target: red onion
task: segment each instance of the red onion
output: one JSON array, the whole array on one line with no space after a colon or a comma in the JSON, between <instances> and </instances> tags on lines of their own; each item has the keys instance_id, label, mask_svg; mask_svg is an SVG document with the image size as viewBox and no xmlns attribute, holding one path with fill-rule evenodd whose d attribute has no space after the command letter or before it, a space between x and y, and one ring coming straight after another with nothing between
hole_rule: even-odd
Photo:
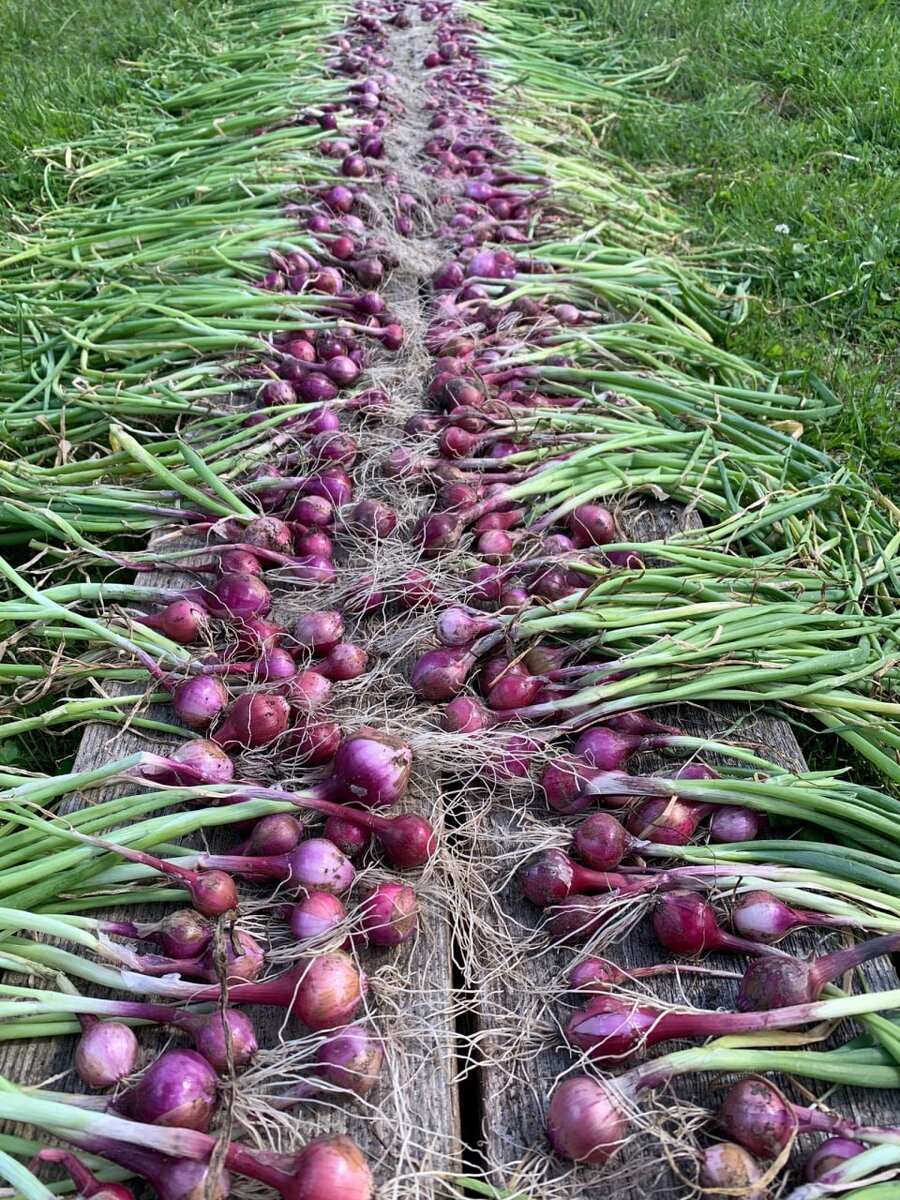
<instances>
[{"instance_id":1,"label":"red onion","mask_svg":"<svg viewBox=\"0 0 900 1200\"><path fill-rule=\"evenodd\" d=\"M292 405L296 403L296 393L292 384L286 379L279 379L268 382L262 390L261 396L263 403L267 406Z\"/></svg>"},{"instance_id":2,"label":"red onion","mask_svg":"<svg viewBox=\"0 0 900 1200\"><path fill-rule=\"evenodd\" d=\"M614 870L627 855L641 852L648 847L649 843L631 836L611 813L593 813L576 828L573 839L573 846L586 865L596 870L607 871Z\"/></svg>"},{"instance_id":3,"label":"red onion","mask_svg":"<svg viewBox=\"0 0 900 1200\"><path fill-rule=\"evenodd\" d=\"M200 783L228 783L234 778L234 764L225 751L212 740L196 739L184 743L173 751L169 757L151 756L147 766L142 767L141 772L144 778L170 786L188 786Z\"/></svg>"},{"instance_id":4,"label":"red onion","mask_svg":"<svg viewBox=\"0 0 900 1200\"><path fill-rule=\"evenodd\" d=\"M403 579L400 592L396 599L403 608L409 609L435 603L438 597L434 583L426 573L418 569L411 569Z\"/></svg>"},{"instance_id":5,"label":"red onion","mask_svg":"<svg viewBox=\"0 0 900 1200\"><path fill-rule=\"evenodd\" d=\"M894 953L900 948L900 934L890 934L856 944L809 961L783 956L760 959L746 969L740 985L735 1008L742 1013L757 1012L814 1003L828 982L874 958Z\"/></svg>"},{"instance_id":6,"label":"red onion","mask_svg":"<svg viewBox=\"0 0 900 1200\"><path fill-rule=\"evenodd\" d=\"M293 639L300 646L308 650L315 656L323 656L342 640L344 629L344 623L341 613L334 611L311 611L302 615L295 624L293 631Z\"/></svg>"},{"instance_id":7,"label":"red onion","mask_svg":"<svg viewBox=\"0 0 900 1200\"><path fill-rule=\"evenodd\" d=\"M188 599L180 599L169 603L160 614L142 614L139 619L141 624L149 628L158 630L171 640L180 644L189 644L196 641L207 632L209 625L209 615L206 608L196 601Z\"/></svg>"},{"instance_id":8,"label":"red onion","mask_svg":"<svg viewBox=\"0 0 900 1200\"><path fill-rule=\"evenodd\" d=\"M311 766L320 765L332 759L341 741L342 733L340 726L331 721L317 721L305 720L288 731L284 751L285 757L299 764Z\"/></svg>"},{"instance_id":9,"label":"red onion","mask_svg":"<svg viewBox=\"0 0 900 1200\"><path fill-rule=\"evenodd\" d=\"M230 549L221 551L218 557L218 568L221 573L230 573L250 575L262 575L263 568L258 558L248 551L240 549Z\"/></svg>"},{"instance_id":10,"label":"red onion","mask_svg":"<svg viewBox=\"0 0 900 1200\"><path fill-rule=\"evenodd\" d=\"M318 662L317 667L320 673L327 679L335 681L347 681L358 678L365 673L368 665L368 654L363 648L348 642L341 642L331 648L327 655Z\"/></svg>"},{"instance_id":11,"label":"red onion","mask_svg":"<svg viewBox=\"0 0 900 1200\"><path fill-rule=\"evenodd\" d=\"M280 643L285 631L282 626L254 618L247 618L235 624L235 628L237 635L237 648L240 653L247 654L259 654Z\"/></svg>"},{"instance_id":12,"label":"red onion","mask_svg":"<svg viewBox=\"0 0 900 1200\"><path fill-rule=\"evenodd\" d=\"M755 1186L763 1180L763 1172L757 1163L743 1147L732 1143L720 1143L703 1149L699 1159L699 1183L709 1200L729 1200L738 1194L744 1200L768 1200L768 1188Z\"/></svg>"},{"instance_id":13,"label":"red onion","mask_svg":"<svg viewBox=\"0 0 900 1200\"><path fill-rule=\"evenodd\" d=\"M377 1082L385 1056L383 1043L363 1026L351 1025L332 1033L323 1041L316 1054L316 1076L331 1086L363 1097L369 1094Z\"/></svg>"},{"instance_id":14,"label":"red onion","mask_svg":"<svg viewBox=\"0 0 900 1200\"><path fill-rule=\"evenodd\" d=\"M713 813L708 826L710 842L717 844L728 844L756 840L762 823L762 815L746 807L729 805L717 808Z\"/></svg>"},{"instance_id":15,"label":"red onion","mask_svg":"<svg viewBox=\"0 0 900 1200\"><path fill-rule=\"evenodd\" d=\"M300 495L292 504L289 514L290 520L299 525L309 527L330 527L334 522L334 508L329 499L320 495Z\"/></svg>"},{"instance_id":16,"label":"red onion","mask_svg":"<svg viewBox=\"0 0 900 1200\"><path fill-rule=\"evenodd\" d=\"M577 507L570 515L570 532L577 548L593 545L606 545L615 540L617 532L612 514L603 506L591 504L584 504Z\"/></svg>"},{"instance_id":17,"label":"red onion","mask_svg":"<svg viewBox=\"0 0 900 1200\"><path fill-rule=\"evenodd\" d=\"M203 1014L179 1014L171 1023L190 1033L193 1038L197 1052L221 1075L228 1075L231 1069L245 1067L253 1061L258 1049L255 1029L249 1017L241 1011L232 1008Z\"/></svg>"},{"instance_id":18,"label":"red onion","mask_svg":"<svg viewBox=\"0 0 900 1200\"><path fill-rule=\"evenodd\" d=\"M217 1076L211 1065L197 1052L185 1049L176 1049L163 1053L146 1071L137 1084L118 1096L112 1105L116 1111L136 1121L152 1124L207 1131L215 1114L217 1095Z\"/></svg>"},{"instance_id":19,"label":"red onion","mask_svg":"<svg viewBox=\"0 0 900 1200\"><path fill-rule=\"evenodd\" d=\"M212 736L212 740L227 749L240 748L249 749L267 745L285 732L288 726L290 713L288 702L282 697L268 693L246 693L238 698L231 706L224 721Z\"/></svg>"},{"instance_id":20,"label":"red onion","mask_svg":"<svg viewBox=\"0 0 900 1200\"><path fill-rule=\"evenodd\" d=\"M612 1087L585 1076L571 1076L560 1083L553 1091L547 1111L546 1130L553 1151L566 1160L596 1164L604 1163L612 1153L624 1144L628 1131L628 1122L622 1099L616 1096Z\"/></svg>"},{"instance_id":21,"label":"red onion","mask_svg":"<svg viewBox=\"0 0 900 1200\"><path fill-rule=\"evenodd\" d=\"M75 1184L79 1196L88 1199L95 1197L99 1200L134 1200L132 1190L122 1183L102 1182L96 1179L82 1162L71 1153L55 1147L46 1147L39 1150L35 1156L37 1161L54 1163L63 1166Z\"/></svg>"},{"instance_id":22,"label":"red onion","mask_svg":"<svg viewBox=\"0 0 900 1200\"><path fill-rule=\"evenodd\" d=\"M325 825L325 836L341 849L347 857L352 858L366 851L370 846L372 839L372 834L369 829L342 815L332 815L327 818Z\"/></svg>"},{"instance_id":23,"label":"red onion","mask_svg":"<svg viewBox=\"0 0 900 1200\"><path fill-rule=\"evenodd\" d=\"M249 838L232 852L236 854L254 856L268 856L286 854L297 847L303 832L303 825L297 818L287 813L275 813L261 818L255 822Z\"/></svg>"},{"instance_id":24,"label":"red onion","mask_svg":"<svg viewBox=\"0 0 900 1200\"><path fill-rule=\"evenodd\" d=\"M358 501L346 518L346 527L356 534L381 540L387 538L397 526L397 514L385 503L372 499Z\"/></svg>"},{"instance_id":25,"label":"red onion","mask_svg":"<svg viewBox=\"0 0 900 1200\"><path fill-rule=\"evenodd\" d=\"M295 676L297 672L297 666L291 654L282 647L274 647L264 651L254 666L253 676L256 681L269 682L287 679Z\"/></svg>"},{"instance_id":26,"label":"red onion","mask_svg":"<svg viewBox=\"0 0 900 1200\"><path fill-rule=\"evenodd\" d=\"M294 711L308 717L329 703L332 697L333 688L329 679L318 670L307 670L298 672L280 690Z\"/></svg>"},{"instance_id":27,"label":"red onion","mask_svg":"<svg viewBox=\"0 0 900 1200\"><path fill-rule=\"evenodd\" d=\"M418 900L414 889L404 884L386 882L376 885L365 897L360 908L359 927L368 943L382 946L393 947L408 941L416 931L418 916Z\"/></svg>"},{"instance_id":28,"label":"red onion","mask_svg":"<svg viewBox=\"0 0 900 1200\"><path fill-rule=\"evenodd\" d=\"M709 811L709 805L679 800L673 797L646 797L635 806L628 820L627 829L636 837L659 844L681 846L689 843L702 819Z\"/></svg>"},{"instance_id":29,"label":"red onion","mask_svg":"<svg viewBox=\"0 0 900 1200\"><path fill-rule=\"evenodd\" d=\"M795 929L815 926L845 928L854 924L845 918L793 909L769 892L762 890L754 890L741 895L733 906L731 914L732 925L739 934L758 942L775 943Z\"/></svg>"},{"instance_id":30,"label":"red onion","mask_svg":"<svg viewBox=\"0 0 900 1200\"><path fill-rule=\"evenodd\" d=\"M744 1078L731 1087L716 1114L717 1121L728 1137L744 1147L756 1156L768 1160L777 1158L791 1143L797 1134L816 1131L831 1131L840 1120L824 1112L794 1105L764 1079Z\"/></svg>"},{"instance_id":31,"label":"red onion","mask_svg":"<svg viewBox=\"0 0 900 1200\"><path fill-rule=\"evenodd\" d=\"M582 759L570 754L560 754L557 759L546 767L542 775L541 782L549 807L558 812L571 814L583 811L594 803L596 797L585 789L599 773L598 769L590 766ZM623 803L627 802L628 798L622 797Z\"/></svg>"},{"instance_id":32,"label":"red onion","mask_svg":"<svg viewBox=\"0 0 900 1200\"><path fill-rule=\"evenodd\" d=\"M629 885L623 876L594 871L577 864L561 850L550 848L537 854L517 870L516 879L525 897L541 908L557 904L574 893L606 892L620 886L627 890Z\"/></svg>"},{"instance_id":33,"label":"red onion","mask_svg":"<svg viewBox=\"0 0 900 1200\"><path fill-rule=\"evenodd\" d=\"M74 1059L75 1070L84 1083L93 1088L111 1087L133 1072L137 1064L140 1050L136 1036L130 1027L116 1021L97 1021L88 1025L81 1037L76 1048Z\"/></svg>"},{"instance_id":34,"label":"red onion","mask_svg":"<svg viewBox=\"0 0 900 1200\"><path fill-rule=\"evenodd\" d=\"M319 496L331 502L339 510L353 499L353 482L343 467L326 467L307 479L304 490L308 496Z\"/></svg>"},{"instance_id":35,"label":"red onion","mask_svg":"<svg viewBox=\"0 0 900 1200\"><path fill-rule=\"evenodd\" d=\"M192 909L180 909L166 915L158 925L150 927L137 926L138 935L159 945L164 954L176 958L191 958L201 955L206 949L212 937L213 928L209 921Z\"/></svg>"},{"instance_id":36,"label":"red onion","mask_svg":"<svg viewBox=\"0 0 900 1200\"><path fill-rule=\"evenodd\" d=\"M243 539L248 545L283 554L291 554L293 550L293 537L289 526L283 521L276 517L269 515L257 517L250 521L245 530Z\"/></svg>"},{"instance_id":37,"label":"red onion","mask_svg":"<svg viewBox=\"0 0 900 1200\"><path fill-rule=\"evenodd\" d=\"M333 555L333 544L329 536L319 529L312 529L305 533L295 536L295 546L298 556L309 558L323 558L330 559Z\"/></svg>"},{"instance_id":38,"label":"red onion","mask_svg":"<svg viewBox=\"0 0 900 1200\"><path fill-rule=\"evenodd\" d=\"M228 702L229 696L228 689L220 677L205 675L196 675L179 682L172 691L172 703L177 716L185 726L191 729L205 729L220 716Z\"/></svg>"},{"instance_id":39,"label":"red onion","mask_svg":"<svg viewBox=\"0 0 900 1200\"><path fill-rule=\"evenodd\" d=\"M360 1149L350 1138L339 1135L317 1139L309 1143L297 1155L280 1155L267 1151L255 1151L236 1143L231 1143L225 1158L226 1166L231 1170L254 1179L276 1190L283 1200L373 1200L374 1190L371 1173Z\"/></svg>"},{"instance_id":40,"label":"red onion","mask_svg":"<svg viewBox=\"0 0 900 1200\"><path fill-rule=\"evenodd\" d=\"M332 779L337 790L343 798L371 808L386 806L399 800L406 790L412 763L412 754L408 747L397 738L368 728L362 728L345 739L335 754Z\"/></svg>"},{"instance_id":41,"label":"red onion","mask_svg":"<svg viewBox=\"0 0 900 1200\"><path fill-rule=\"evenodd\" d=\"M862 1142L844 1138L829 1138L824 1141L809 1156L804 1163L803 1176L807 1182L814 1182L836 1170L845 1162L864 1152L867 1148Z\"/></svg>"},{"instance_id":42,"label":"red onion","mask_svg":"<svg viewBox=\"0 0 900 1200\"><path fill-rule=\"evenodd\" d=\"M271 594L263 581L256 576L230 573L224 575L209 589L200 589L200 598L214 617L236 620L266 616L270 609L272 601Z\"/></svg>"},{"instance_id":43,"label":"red onion","mask_svg":"<svg viewBox=\"0 0 900 1200\"><path fill-rule=\"evenodd\" d=\"M204 870L222 870L236 873L252 879L264 879L271 878L288 882L293 890L300 892L327 891L339 894L345 891L352 885L356 873L351 863L331 842L323 838L314 838L302 842L287 854L268 856L214 855L206 854L197 855L197 866Z\"/></svg>"},{"instance_id":44,"label":"red onion","mask_svg":"<svg viewBox=\"0 0 900 1200\"><path fill-rule=\"evenodd\" d=\"M212 871L206 874L199 874L181 864L164 860L148 853L119 843L112 843L82 833L80 840L131 861L151 868L181 884L190 894L193 907L204 916L215 917L229 912L237 906L238 898L233 880L222 872Z\"/></svg>"},{"instance_id":45,"label":"red onion","mask_svg":"<svg viewBox=\"0 0 900 1200\"><path fill-rule=\"evenodd\" d=\"M327 586L334 582L336 575L335 567L331 559L315 555L310 555L302 558L298 557L294 558L289 569L290 578L295 582L313 586Z\"/></svg>"},{"instance_id":46,"label":"red onion","mask_svg":"<svg viewBox=\"0 0 900 1200\"><path fill-rule=\"evenodd\" d=\"M604 894L592 895L576 895L569 896L563 903L548 908L545 924L547 931L554 939L568 943L577 943L586 941L602 928L611 915L609 896Z\"/></svg>"},{"instance_id":47,"label":"red onion","mask_svg":"<svg viewBox=\"0 0 900 1200\"><path fill-rule=\"evenodd\" d=\"M315 1031L346 1023L352 1018L361 1003L367 987L365 976L359 971L350 957L340 950L322 952L314 958L300 960L281 975L251 982L239 982L228 987L228 1000L234 1004L271 1005L287 1009L310 1029ZM196 1003L221 1000L220 985L202 986L158 980L151 989L155 994L187 998Z\"/></svg>"},{"instance_id":48,"label":"red onion","mask_svg":"<svg viewBox=\"0 0 900 1200\"><path fill-rule=\"evenodd\" d=\"M425 652L417 661L410 676L410 684L418 696L429 701L443 701L450 700L462 690L469 675L477 660L464 648L442 648Z\"/></svg>"},{"instance_id":49,"label":"red onion","mask_svg":"<svg viewBox=\"0 0 900 1200\"><path fill-rule=\"evenodd\" d=\"M347 916L345 906L334 893L318 891L310 893L290 909L290 924L292 932L299 941L322 937L332 932Z\"/></svg>"},{"instance_id":50,"label":"red onion","mask_svg":"<svg viewBox=\"0 0 900 1200\"><path fill-rule=\"evenodd\" d=\"M441 719L441 727L450 732L470 733L489 728L494 724L494 715L475 698L461 695L454 698L444 709Z\"/></svg>"},{"instance_id":51,"label":"red onion","mask_svg":"<svg viewBox=\"0 0 900 1200\"><path fill-rule=\"evenodd\" d=\"M147 1179L159 1200L227 1200L230 1191L230 1179L226 1170L219 1173L218 1179L213 1180L209 1163L174 1157L144 1147L111 1140L106 1138L81 1137L69 1134L68 1140L126 1168L130 1172ZM101 1192L94 1193L96 1200L104 1199L111 1189L116 1189L122 1185L104 1184ZM110 1200L121 1200L117 1190L112 1190ZM216 1143L212 1137L207 1156L211 1153Z\"/></svg>"},{"instance_id":52,"label":"red onion","mask_svg":"<svg viewBox=\"0 0 900 1200\"><path fill-rule=\"evenodd\" d=\"M648 736L620 731L602 726L598 726L587 731L580 736L574 747L574 754L582 758L591 766L604 770L620 770L628 759L636 753L663 748L669 745L670 739L664 735Z\"/></svg>"},{"instance_id":53,"label":"red onion","mask_svg":"<svg viewBox=\"0 0 900 1200\"><path fill-rule=\"evenodd\" d=\"M753 955L773 954L772 950L768 947L728 933L719 927L714 909L697 893L676 890L667 893L658 899L652 918L653 931L659 942L672 953L689 956L695 956L714 950Z\"/></svg>"},{"instance_id":54,"label":"red onion","mask_svg":"<svg viewBox=\"0 0 900 1200\"><path fill-rule=\"evenodd\" d=\"M462 285L464 278L463 268L454 262L444 264L435 271L432 277L432 285L435 291L448 291L456 289Z\"/></svg>"}]
</instances>

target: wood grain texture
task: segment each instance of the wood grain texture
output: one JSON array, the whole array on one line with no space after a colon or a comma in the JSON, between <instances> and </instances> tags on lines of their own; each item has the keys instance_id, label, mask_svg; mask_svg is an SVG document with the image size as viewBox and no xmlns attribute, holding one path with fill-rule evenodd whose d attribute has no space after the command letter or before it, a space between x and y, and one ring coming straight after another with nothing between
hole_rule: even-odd
<instances>
[{"instance_id":1,"label":"wood grain texture","mask_svg":"<svg viewBox=\"0 0 900 1200\"><path fill-rule=\"evenodd\" d=\"M475 1020L481 1053L490 1066L480 1071L483 1121L482 1152L494 1183L503 1188L520 1188L524 1194L574 1200L586 1196L610 1195L622 1200L690 1195L688 1162L681 1171L676 1143L661 1147L659 1130L684 1134L684 1120L671 1121L672 1096L701 1109L714 1109L721 1096L723 1081L712 1075L678 1082L669 1096L662 1092L644 1107L651 1115L652 1129L638 1133L628 1149L603 1168L572 1168L549 1155L543 1128L547 1096L559 1075L571 1069L578 1056L563 1045L562 1026L579 1003L566 989L565 979L576 956L576 948L546 952L540 933L541 912L523 898L514 884L505 883L495 904L484 908L484 920L505 923L496 938L512 943L535 931L534 952L516 959L512 979L499 973L479 993ZM785 721L729 704L662 709L653 716L697 735L710 736L740 724L740 732L730 734L789 769L801 770L806 765L792 729ZM508 877L518 849L519 860L542 843L533 823L560 825L539 795L526 802L509 801L498 795L493 807L488 845L495 856L499 846L505 859L503 873L494 872L494 882ZM732 1007L737 981L686 974L644 981L645 994L702 1008ZM895 1094L844 1088L837 1092L832 1103L845 1115L870 1124L895 1123L900 1107ZM657 942L644 918L618 943L600 953L627 969L665 962L671 957ZM629 537L644 541L660 538L681 525L684 511L673 505L643 500L640 509L628 512L621 521ZM886 959L865 968L866 983L873 989L897 987L897 977ZM811 932L781 944L797 954L810 954L827 940ZM729 955L705 956L703 964L739 974L747 960ZM648 753L633 760L628 769L640 773L663 766L666 760ZM812 1096L825 1097L830 1085L810 1083ZM678 1045L672 1042L650 1052L654 1057ZM801 1145L811 1149L817 1140L803 1137ZM809 1095L798 1091L795 1098L809 1102Z\"/></svg>"}]
</instances>

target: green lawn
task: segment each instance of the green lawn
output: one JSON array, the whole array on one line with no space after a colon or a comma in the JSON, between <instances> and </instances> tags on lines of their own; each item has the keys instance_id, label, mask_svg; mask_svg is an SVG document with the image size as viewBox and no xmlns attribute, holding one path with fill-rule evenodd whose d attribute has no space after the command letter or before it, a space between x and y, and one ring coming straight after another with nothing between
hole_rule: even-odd
<instances>
[{"instance_id":1,"label":"green lawn","mask_svg":"<svg viewBox=\"0 0 900 1200\"><path fill-rule=\"evenodd\" d=\"M68 143L96 127L101 128L115 120L115 109L128 98L130 83L128 61L140 58L152 61L153 49L163 43L175 41L188 47L202 37L206 14L224 0L0 0L0 203L24 209L41 204L42 163L27 153L28 148Z\"/></svg>"},{"instance_id":2,"label":"green lawn","mask_svg":"<svg viewBox=\"0 0 900 1200\"><path fill-rule=\"evenodd\" d=\"M732 348L778 369L802 368L816 373L845 401L844 413L824 435L829 449L850 452L884 485L896 491L900 476L900 438L897 431L897 369L900 362L900 9L894 0L583 0L576 6L595 23L598 37L621 37L635 63L680 59L679 70L662 95L666 103L623 116L611 135L610 147L635 163L681 170L668 189L688 211L697 246L734 244L746 248L743 265L756 274L753 291L757 299L746 324L733 336Z\"/></svg>"}]
</instances>

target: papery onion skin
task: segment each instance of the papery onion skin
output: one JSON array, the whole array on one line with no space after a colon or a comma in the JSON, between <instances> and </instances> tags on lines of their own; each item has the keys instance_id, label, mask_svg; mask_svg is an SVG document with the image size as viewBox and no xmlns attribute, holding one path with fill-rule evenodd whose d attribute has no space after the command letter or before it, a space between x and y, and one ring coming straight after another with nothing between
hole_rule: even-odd
<instances>
[{"instance_id":1,"label":"papery onion skin","mask_svg":"<svg viewBox=\"0 0 900 1200\"><path fill-rule=\"evenodd\" d=\"M554 1151L565 1160L601 1165L624 1144L628 1134L628 1122L621 1105L606 1086L587 1076L573 1076L564 1080L554 1089L547 1112L546 1128L548 1138Z\"/></svg>"},{"instance_id":2,"label":"papery onion skin","mask_svg":"<svg viewBox=\"0 0 900 1200\"><path fill-rule=\"evenodd\" d=\"M74 1060L75 1070L84 1083L94 1088L111 1087L133 1072L137 1064L140 1052L138 1041L132 1029L128 1026L116 1021L97 1021L84 1031L76 1048Z\"/></svg>"}]
</instances>

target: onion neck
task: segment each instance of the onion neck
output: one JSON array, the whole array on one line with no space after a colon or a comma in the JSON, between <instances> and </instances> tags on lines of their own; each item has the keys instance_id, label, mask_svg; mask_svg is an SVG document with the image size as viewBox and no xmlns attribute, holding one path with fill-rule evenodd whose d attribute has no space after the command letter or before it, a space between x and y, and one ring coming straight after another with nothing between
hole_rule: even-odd
<instances>
[{"instance_id":1,"label":"onion neck","mask_svg":"<svg viewBox=\"0 0 900 1200\"><path fill-rule=\"evenodd\" d=\"M825 985L832 980L874 958L894 953L900 950L900 932L859 942L818 958L812 966L810 972L816 995L820 993Z\"/></svg>"}]
</instances>

